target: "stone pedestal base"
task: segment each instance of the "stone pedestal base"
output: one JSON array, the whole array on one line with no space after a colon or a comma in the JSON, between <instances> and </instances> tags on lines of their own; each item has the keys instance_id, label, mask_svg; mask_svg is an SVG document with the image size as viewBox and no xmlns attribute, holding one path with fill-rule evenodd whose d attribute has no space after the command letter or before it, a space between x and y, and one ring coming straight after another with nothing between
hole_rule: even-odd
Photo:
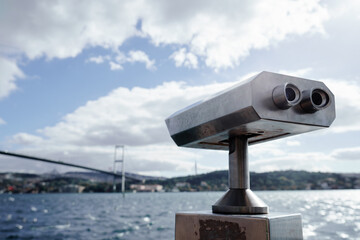
<instances>
[{"instance_id":1,"label":"stone pedestal base","mask_svg":"<svg viewBox=\"0 0 360 240\"><path fill-rule=\"evenodd\" d=\"M184 212L176 214L175 239L178 240L230 240L234 239L239 240L277 240L279 239L284 240L303 239L302 230L301 214L274 213L254 215L233 215L215 214L209 211L200 211L198 212Z\"/></svg>"}]
</instances>

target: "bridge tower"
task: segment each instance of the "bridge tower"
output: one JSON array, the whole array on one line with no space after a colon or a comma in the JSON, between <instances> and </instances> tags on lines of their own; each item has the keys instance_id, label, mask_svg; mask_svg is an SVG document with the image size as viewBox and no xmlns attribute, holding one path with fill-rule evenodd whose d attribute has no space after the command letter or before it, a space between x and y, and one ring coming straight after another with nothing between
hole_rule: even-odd
<instances>
[{"instance_id":1,"label":"bridge tower","mask_svg":"<svg viewBox=\"0 0 360 240\"><path fill-rule=\"evenodd\" d=\"M125 146L123 145L115 145L114 156L114 158L113 169L115 175L116 173L116 163L121 163L122 174L121 189L124 197L125 195L125 173L124 158L124 154ZM117 159L117 151L120 147L122 150L122 155L121 159ZM113 192L116 192L116 177L114 174L113 182Z\"/></svg>"}]
</instances>

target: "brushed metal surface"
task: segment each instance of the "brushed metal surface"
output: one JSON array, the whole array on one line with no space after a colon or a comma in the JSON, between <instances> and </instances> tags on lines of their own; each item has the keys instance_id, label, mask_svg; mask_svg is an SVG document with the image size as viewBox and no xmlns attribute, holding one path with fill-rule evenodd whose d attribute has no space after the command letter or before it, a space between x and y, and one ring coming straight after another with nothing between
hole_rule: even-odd
<instances>
[{"instance_id":1,"label":"brushed metal surface","mask_svg":"<svg viewBox=\"0 0 360 240\"><path fill-rule=\"evenodd\" d=\"M212 211L215 213L238 214L265 214L269 212L268 206L249 189L230 189L212 206Z\"/></svg>"},{"instance_id":2,"label":"brushed metal surface","mask_svg":"<svg viewBox=\"0 0 360 240\"><path fill-rule=\"evenodd\" d=\"M253 144L329 127L335 118L335 106L334 97L330 90L322 82L268 72L261 72L261 73L249 79L221 92L194 104L175 113L165 120L170 134L177 145L185 147L228 150L228 143L225 143L231 135L249 135L249 145ZM319 110L312 112L308 112L308 107L302 108L314 101L305 99L304 102L294 101L295 105L285 109L279 108L274 101L273 96L274 89L282 85L296 86L300 92L308 96L308 92L315 89L320 90L326 93L328 97L327 105L323 106L314 105Z\"/></svg>"},{"instance_id":3,"label":"brushed metal surface","mask_svg":"<svg viewBox=\"0 0 360 240\"><path fill-rule=\"evenodd\" d=\"M248 141L247 137L242 136L238 137L233 137L229 139L230 144L229 153L229 188L241 189L245 189L250 188L250 177L249 173L248 154Z\"/></svg>"}]
</instances>

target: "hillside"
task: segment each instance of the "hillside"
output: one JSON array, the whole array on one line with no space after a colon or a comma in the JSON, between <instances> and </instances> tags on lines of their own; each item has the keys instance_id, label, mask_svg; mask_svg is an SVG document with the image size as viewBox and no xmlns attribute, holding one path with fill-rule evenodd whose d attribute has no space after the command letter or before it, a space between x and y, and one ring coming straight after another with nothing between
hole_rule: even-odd
<instances>
[{"instance_id":1,"label":"hillside","mask_svg":"<svg viewBox=\"0 0 360 240\"><path fill-rule=\"evenodd\" d=\"M81 172L70 172L65 174L53 173L40 175L23 173L0 173L0 193L5 193L9 192L16 193L45 193L49 192L53 193L64 192L112 192L114 188L112 187L113 177L99 173ZM360 174L350 174L330 173L299 171L288 170L290 171L279 171L259 173L251 172L250 177L251 189L256 190L285 190L340 189L360 189ZM225 191L228 187L228 171L216 171L204 174L170 178L162 178L126 173L126 176L135 176L142 181L130 180L126 180L126 191L132 190L131 185L136 184L142 186L161 185L163 191ZM121 187L121 179L117 178L116 181L118 191Z\"/></svg>"},{"instance_id":2,"label":"hillside","mask_svg":"<svg viewBox=\"0 0 360 240\"><path fill-rule=\"evenodd\" d=\"M279 171L259 173L251 172L250 175L250 181L251 189L256 190L294 190L317 189L349 189L360 188L360 174L346 174L332 173L312 172L287 170L289 171ZM214 191L227 189L228 181L228 171L217 171L205 174L196 175L168 179L161 181L148 181L148 183L153 183L162 184L165 189L172 189L177 188L181 191Z\"/></svg>"}]
</instances>

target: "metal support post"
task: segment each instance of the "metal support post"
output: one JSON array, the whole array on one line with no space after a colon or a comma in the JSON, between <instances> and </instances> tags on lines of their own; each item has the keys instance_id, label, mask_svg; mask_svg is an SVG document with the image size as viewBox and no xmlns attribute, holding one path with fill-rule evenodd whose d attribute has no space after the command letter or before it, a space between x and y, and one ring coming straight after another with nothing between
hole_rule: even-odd
<instances>
[{"instance_id":1,"label":"metal support post","mask_svg":"<svg viewBox=\"0 0 360 240\"><path fill-rule=\"evenodd\" d=\"M229 189L222 198L219 199L212 207L213 213L251 214L263 214L268 213L268 206L250 190L250 180L248 162L248 138L245 136L236 136L229 139Z\"/></svg>"}]
</instances>

